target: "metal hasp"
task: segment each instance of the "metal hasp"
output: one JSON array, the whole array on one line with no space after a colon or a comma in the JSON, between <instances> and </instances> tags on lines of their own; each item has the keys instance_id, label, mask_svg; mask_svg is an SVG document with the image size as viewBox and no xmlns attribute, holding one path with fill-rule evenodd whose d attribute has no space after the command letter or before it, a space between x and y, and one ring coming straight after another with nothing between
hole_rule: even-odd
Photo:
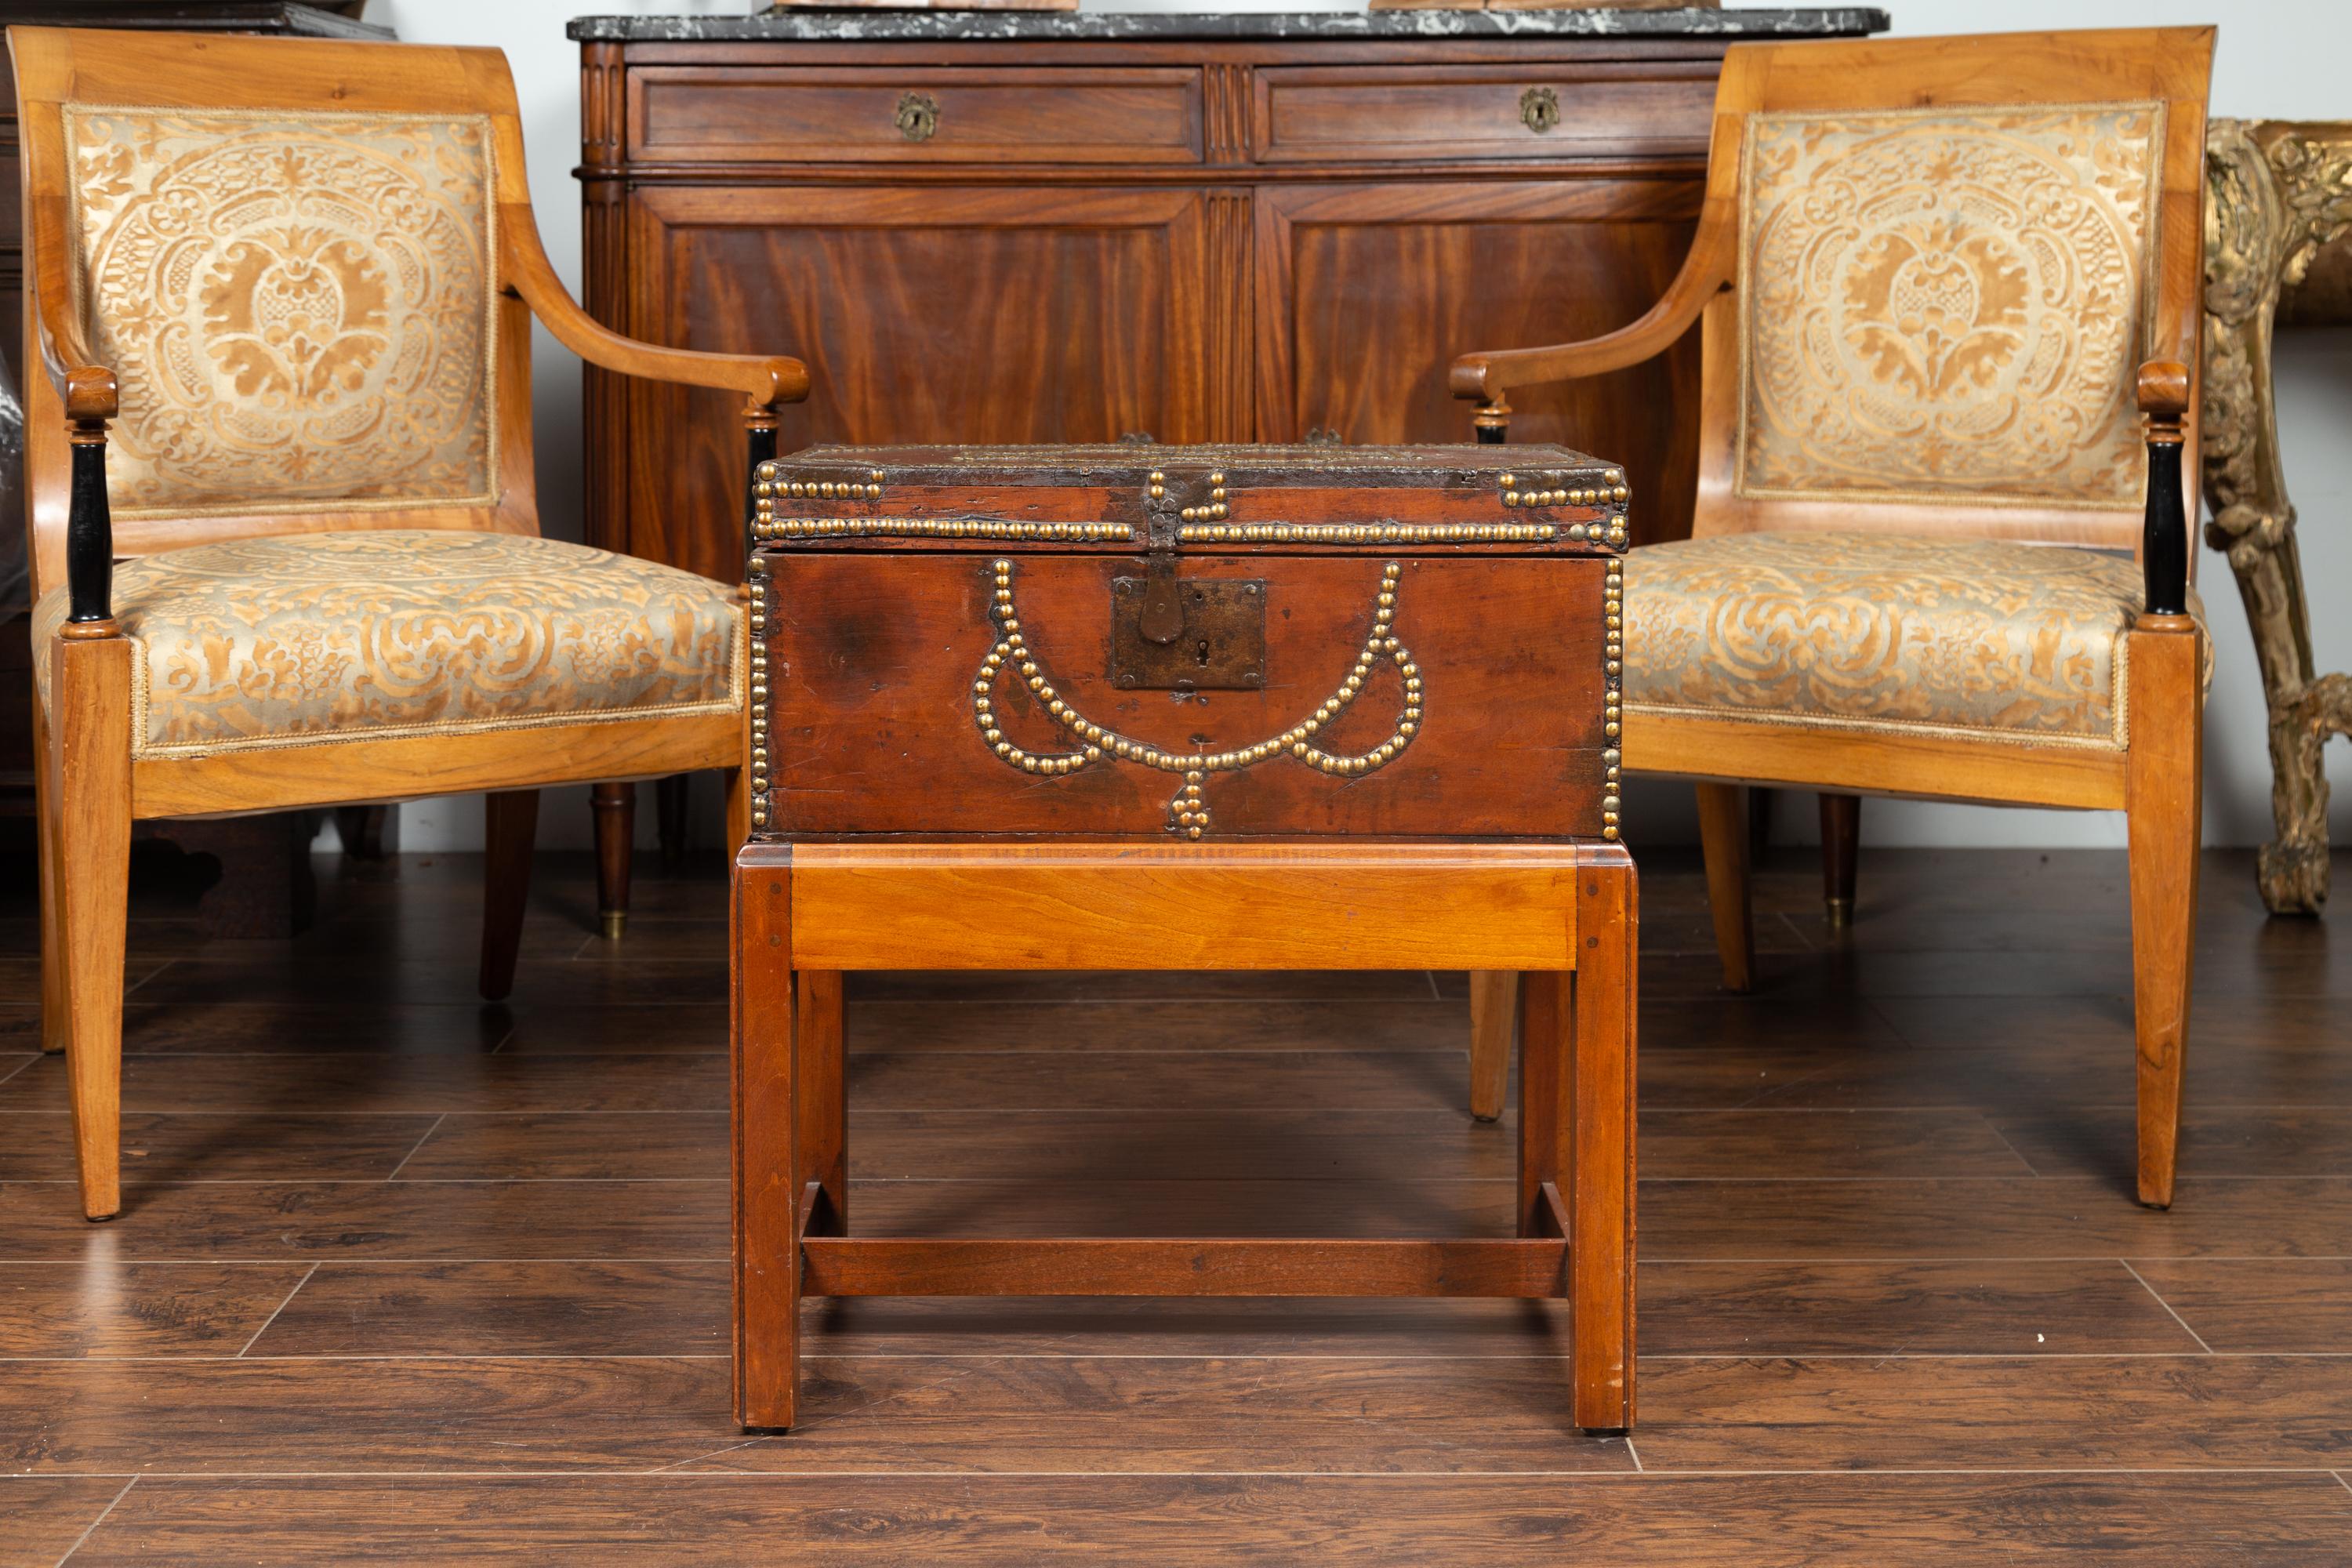
<instances>
[{"instance_id":1,"label":"metal hasp","mask_svg":"<svg viewBox=\"0 0 2352 1568\"><path fill-rule=\"evenodd\" d=\"M1265 582L1261 579L1186 579L1166 574L1113 579L1110 677L1120 689L1261 689L1265 685Z\"/></svg>"}]
</instances>

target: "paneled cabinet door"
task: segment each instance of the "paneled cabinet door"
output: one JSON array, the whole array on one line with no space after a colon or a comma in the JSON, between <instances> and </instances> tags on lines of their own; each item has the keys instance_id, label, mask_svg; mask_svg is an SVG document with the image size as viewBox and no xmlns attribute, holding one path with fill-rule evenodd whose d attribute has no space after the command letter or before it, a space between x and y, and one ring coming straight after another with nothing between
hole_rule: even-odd
<instances>
[{"instance_id":1,"label":"paneled cabinet door","mask_svg":"<svg viewBox=\"0 0 2352 1568\"><path fill-rule=\"evenodd\" d=\"M630 331L651 341L689 348L791 353L808 363L814 385L807 402L785 410L778 449L787 453L817 442L1093 442L1145 431L1166 442L1193 442L1245 437L1247 195L1177 188L898 187L641 187L629 196ZM735 410L722 395L635 384L628 389L628 507L620 541L605 518L599 541L731 581L740 574L740 431Z\"/></svg>"},{"instance_id":2,"label":"paneled cabinet door","mask_svg":"<svg viewBox=\"0 0 2352 1568\"><path fill-rule=\"evenodd\" d=\"M1255 327L1257 439L1274 441L1334 437L1349 444L1469 441L1471 406L1449 395L1444 373L1454 355L1475 350L1535 346L1594 337L1633 321L1652 305L1679 268L1694 229L1701 185L1695 180L1558 179L1532 182L1302 185L1260 188L1256 203ZM1636 542L1687 536L1696 476L1698 365L1696 332L1664 357L1602 378L1515 394L1514 441L1559 442L1626 465L1633 489Z\"/></svg>"}]
</instances>

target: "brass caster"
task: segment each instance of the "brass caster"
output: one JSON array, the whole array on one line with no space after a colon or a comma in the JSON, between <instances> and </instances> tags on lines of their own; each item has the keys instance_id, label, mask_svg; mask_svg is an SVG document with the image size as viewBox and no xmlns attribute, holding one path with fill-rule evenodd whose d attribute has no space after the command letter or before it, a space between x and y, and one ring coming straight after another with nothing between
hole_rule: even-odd
<instances>
[{"instance_id":1,"label":"brass caster","mask_svg":"<svg viewBox=\"0 0 2352 1568\"><path fill-rule=\"evenodd\" d=\"M600 910L601 935L604 941L616 942L623 938L627 920L627 912L624 910Z\"/></svg>"},{"instance_id":2,"label":"brass caster","mask_svg":"<svg viewBox=\"0 0 2352 1568\"><path fill-rule=\"evenodd\" d=\"M1844 899L1832 898L1824 900L1826 923L1832 931L1843 931L1848 929L1852 922L1852 900Z\"/></svg>"}]
</instances>

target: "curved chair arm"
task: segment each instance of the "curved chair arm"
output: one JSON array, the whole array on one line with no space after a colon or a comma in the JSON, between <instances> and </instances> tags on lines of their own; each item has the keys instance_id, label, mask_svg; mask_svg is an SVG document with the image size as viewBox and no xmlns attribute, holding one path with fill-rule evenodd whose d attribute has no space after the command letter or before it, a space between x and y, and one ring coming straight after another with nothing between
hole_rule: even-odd
<instances>
[{"instance_id":1,"label":"curved chair arm","mask_svg":"<svg viewBox=\"0 0 2352 1568\"><path fill-rule=\"evenodd\" d=\"M810 379L804 364L790 357L741 355L662 347L626 337L596 321L572 297L547 258L527 208L519 211L502 203L500 214L509 282L560 342L587 362L605 370L648 379L741 392L751 409L772 409L776 404L800 401L809 394Z\"/></svg>"},{"instance_id":2,"label":"curved chair arm","mask_svg":"<svg viewBox=\"0 0 2352 1568\"><path fill-rule=\"evenodd\" d=\"M1663 296L1638 321L1601 337L1568 344L1465 354L1454 361L1448 374L1453 395L1484 401L1478 420L1480 439L1499 441L1507 425L1509 390L1601 374L1646 361L1673 345L1696 321L1709 300L1733 280L1736 258L1731 218L1710 199L1684 265Z\"/></svg>"},{"instance_id":3,"label":"curved chair arm","mask_svg":"<svg viewBox=\"0 0 2352 1568\"><path fill-rule=\"evenodd\" d=\"M748 459L743 503L743 543L748 558L756 508L754 497L759 466L777 456L778 428L777 404L805 399L812 384L805 365L791 357L742 355L677 349L645 343L612 331L589 316L561 282L544 252L528 204L500 203L499 210L509 284L562 344L599 368L647 379L742 392Z\"/></svg>"}]
</instances>

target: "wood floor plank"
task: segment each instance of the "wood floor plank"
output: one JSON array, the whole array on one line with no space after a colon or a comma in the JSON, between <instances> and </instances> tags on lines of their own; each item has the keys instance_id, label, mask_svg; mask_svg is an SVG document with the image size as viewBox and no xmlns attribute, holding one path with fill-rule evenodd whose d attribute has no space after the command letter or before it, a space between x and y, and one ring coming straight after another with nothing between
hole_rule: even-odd
<instances>
[{"instance_id":1,"label":"wood floor plank","mask_svg":"<svg viewBox=\"0 0 2352 1568\"><path fill-rule=\"evenodd\" d=\"M2220 1352L2352 1353L2352 1258L2234 1258L2223 1259L2143 1259L2134 1266L2147 1283L2211 1348Z\"/></svg>"},{"instance_id":2,"label":"wood floor plank","mask_svg":"<svg viewBox=\"0 0 2352 1568\"><path fill-rule=\"evenodd\" d=\"M694 1459L741 1438L728 1412L727 1363L723 1358L492 1359L64 1361L12 1363L0 1384L0 1467L16 1473L131 1473L149 1469L204 1474L645 1468Z\"/></svg>"},{"instance_id":3,"label":"wood floor plank","mask_svg":"<svg viewBox=\"0 0 2352 1568\"><path fill-rule=\"evenodd\" d=\"M140 1181L283 1179L367 1180L389 1177L435 1123L432 1115L368 1115L273 1110L211 1115L133 1111L121 1118L121 1156L127 1174ZM60 1110L0 1110L0 1181L70 1180L76 1173L70 1112Z\"/></svg>"},{"instance_id":4,"label":"wood floor plank","mask_svg":"<svg viewBox=\"0 0 2352 1568\"><path fill-rule=\"evenodd\" d=\"M2194 1353L2202 1347L2118 1260L2006 1259L1986 1262L1866 1263L1653 1262L1641 1265L1640 1317L1643 1355L2000 1354Z\"/></svg>"},{"instance_id":5,"label":"wood floor plank","mask_svg":"<svg viewBox=\"0 0 2352 1568\"><path fill-rule=\"evenodd\" d=\"M1517 1152L1506 1124L1478 1124L1464 1110L1271 1110L860 1111L852 1101L848 1155L853 1180L1024 1180L1048 1184L1114 1179L1153 1181L1376 1181L1401 1172L1432 1182L1513 1180ZM1643 1168L1664 1177L1722 1178L2003 1174L2023 1172L2023 1163L1973 1110L1663 1112L1642 1118ZM446 1115L401 1170L403 1179L570 1179L724 1177L728 1148L724 1115ZM1050 1098L1051 1084L1041 1084L1030 1099Z\"/></svg>"},{"instance_id":6,"label":"wood floor plank","mask_svg":"<svg viewBox=\"0 0 2352 1568\"><path fill-rule=\"evenodd\" d=\"M2179 1157L2183 1166L2206 1176L2352 1175L2352 1108L2284 1106L2235 1108L2196 1106L2184 1112ZM2128 1105L2107 1108L2071 1108L2063 1112L1993 1118L2002 1135L2038 1174L2123 1176L2137 1171L2136 1117Z\"/></svg>"},{"instance_id":7,"label":"wood floor plank","mask_svg":"<svg viewBox=\"0 0 2352 1568\"><path fill-rule=\"evenodd\" d=\"M814 1360L804 1365L800 1422L790 1435L719 1450L679 1468L761 1474L872 1470L1144 1472L1562 1473L1630 1471L1636 1468L1623 1438L1588 1436L1569 1425L1567 1362L1412 1358L906 1357Z\"/></svg>"},{"instance_id":8,"label":"wood floor plank","mask_svg":"<svg viewBox=\"0 0 2352 1568\"><path fill-rule=\"evenodd\" d=\"M1013 1471L1632 1471L1624 1440L1591 1437L1568 1426L1564 1363L1350 1359L1062 1358L876 1358L814 1362L805 1368L802 1423L786 1441L746 1441L729 1414L725 1357L20 1362L0 1386L0 1461L26 1472L321 1473L691 1468L806 1473L895 1468L979 1473Z\"/></svg>"},{"instance_id":9,"label":"wood floor plank","mask_svg":"<svg viewBox=\"0 0 2352 1568\"><path fill-rule=\"evenodd\" d=\"M1952 1264L1648 1264L1640 1272L1644 1354L2181 1353L2198 1350L2197 1341L2118 1260ZM1564 1308L1503 1300L859 1299L812 1303L804 1313L805 1353L815 1355L1285 1355L1556 1358L1568 1352ZM577 1355L710 1352L724 1349L730 1285L723 1262L696 1263L514 1262L321 1264L251 1349L255 1355Z\"/></svg>"},{"instance_id":10,"label":"wood floor plank","mask_svg":"<svg viewBox=\"0 0 2352 1568\"><path fill-rule=\"evenodd\" d=\"M726 1354L732 1276L723 1259L646 1264L594 1260L373 1264L334 1262L320 1265L270 1322L250 1351L259 1356L378 1355L452 1356Z\"/></svg>"},{"instance_id":11,"label":"wood floor plank","mask_svg":"<svg viewBox=\"0 0 2352 1568\"><path fill-rule=\"evenodd\" d=\"M308 1264L209 1264L86 1260L81 1262L0 1262L0 1357L110 1357L237 1354L259 1331L308 1273Z\"/></svg>"},{"instance_id":12,"label":"wood floor plank","mask_svg":"<svg viewBox=\"0 0 2352 1568\"><path fill-rule=\"evenodd\" d=\"M289 951L269 956L204 957L173 961L138 989L140 1000L180 1005L211 1005L270 995L306 1005L341 1004L355 1008L400 1004L464 1005L478 1001L477 971L468 963L434 959L311 963ZM698 962L618 966L530 958L519 964L509 1005L520 1007L545 1004L624 1007L723 1003L726 995L726 956L722 948Z\"/></svg>"},{"instance_id":13,"label":"wood floor plank","mask_svg":"<svg viewBox=\"0 0 2352 1568\"><path fill-rule=\"evenodd\" d=\"M1644 1364L1640 1450L1645 1466L1662 1469L1845 1468L1862 1469L2333 1467L2345 1459L2345 1412L2352 1409L2352 1358L2190 1355L2146 1357L1659 1360Z\"/></svg>"},{"instance_id":14,"label":"wood floor plank","mask_svg":"<svg viewBox=\"0 0 2352 1568\"><path fill-rule=\"evenodd\" d=\"M99 1231L80 1218L71 1183L0 1183L0 1260L109 1257L214 1261L391 1258L711 1258L728 1255L728 1230L724 1183L254 1183L149 1185L127 1177L122 1215Z\"/></svg>"},{"instance_id":15,"label":"wood floor plank","mask_svg":"<svg viewBox=\"0 0 2352 1568\"><path fill-rule=\"evenodd\" d=\"M2133 1203L2128 1184L2101 1178L1939 1179L1912 1182L1782 1183L1755 1184L1643 1182L1641 1194L1643 1258L1654 1259L1718 1258L1834 1258L2080 1257L2329 1256L2342 1253L2352 1232L2352 1180L2335 1178L2211 1179L2188 1175L2179 1182L2171 1211L2151 1211Z\"/></svg>"},{"instance_id":16,"label":"wood floor plank","mask_svg":"<svg viewBox=\"0 0 2352 1568\"><path fill-rule=\"evenodd\" d=\"M503 1010L509 1026L496 1047L501 1055L671 1053L724 1055L729 1038L728 1009L723 1001L621 1011L610 1008L541 1004L517 1010Z\"/></svg>"},{"instance_id":17,"label":"wood floor plank","mask_svg":"<svg viewBox=\"0 0 2352 1568\"><path fill-rule=\"evenodd\" d=\"M320 1540L334 1540L339 1562L419 1565L569 1562L631 1568L683 1562L780 1560L815 1568L906 1563L1087 1564L1147 1562L1179 1568L1309 1562L1354 1568L1440 1562L1523 1568L1596 1561L1645 1568L1952 1568L2089 1556L2112 1568L2322 1568L2352 1528L2352 1495L2321 1474L2097 1476L1460 1477L632 1477L370 1480L142 1481L75 1557L85 1564L312 1563Z\"/></svg>"},{"instance_id":18,"label":"wood floor plank","mask_svg":"<svg viewBox=\"0 0 2352 1568\"><path fill-rule=\"evenodd\" d=\"M127 1477L0 1476L0 1568L55 1568L125 1490Z\"/></svg>"},{"instance_id":19,"label":"wood floor plank","mask_svg":"<svg viewBox=\"0 0 2352 1568\"><path fill-rule=\"evenodd\" d=\"M309 1055L125 1057L121 1099L126 1112L301 1112L325 1109L376 1115L431 1115L457 1111L723 1110L728 1101L724 1058L660 1053L566 1058L334 1052ZM0 1085L0 1110L66 1109L67 1085L63 1058L50 1058Z\"/></svg>"},{"instance_id":20,"label":"wood floor plank","mask_svg":"<svg viewBox=\"0 0 2352 1568\"><path fill-rule=\"evenodd\" d=\"M124 1009L124 1050L129 1055L217 1053L243 1055L388 1052L482 1054L499 1047L515 1026L514 1016L506 1009L472 1004L391 1004L359 1009L334 1004L300 1005L276 1001L189 1005L129 1001ZM719 1036L723 1049L723 1022Z\"/></svg>"},{"instance_id":21,"label":"wood floor plank","mask_svg":"<svg viewBox=\"0 0 2352 1568\"><path fill-rule=\"evenodd\" d=\"M2185 1180L2168 1215L2141 1209L2102 1180L2030 1178L1906 1181L1644 1182L1642 1197L1645 1257L1656 1261L1762 1258L1780 1260L2336 1256L2352 1232L2352 1179ZM118 1256L228 1260L332 1254L387 1258L713 1258L726 1255L723 1181L226 1184L126 1187L126 1214L104 1233ZM1024 1179L858 1183L851 1195L860 1230L880 1235L1509 1235L1509 1182L1428 1183L1396 1170L1376 1184L1329 1181L1092 1182L1049 1192ZM0 1184L0 1258L77 1258L92 1244L64 1183Z\"/></svg>"}]
</instances>

